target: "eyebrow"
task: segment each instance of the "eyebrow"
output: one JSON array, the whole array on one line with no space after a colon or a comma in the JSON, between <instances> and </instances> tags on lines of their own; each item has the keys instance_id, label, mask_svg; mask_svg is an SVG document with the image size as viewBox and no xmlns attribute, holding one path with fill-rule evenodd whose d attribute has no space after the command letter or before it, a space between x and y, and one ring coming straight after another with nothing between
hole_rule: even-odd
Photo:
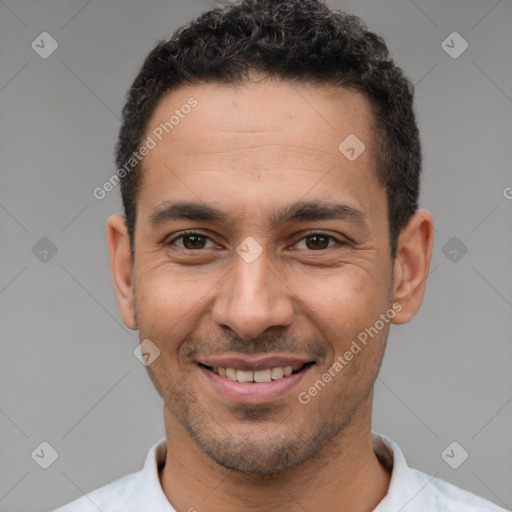
<instances>
[{"instance_id":1,"label":"eyebrow","mask_svg":"<svg viewBox=\"0 0 512 512\"><path fill-rule=\"evenodd\" d=\"M320 201L299 201L290 204L281 209L271 211L269 216L270 224L274 226L300 221L343 220L362 225L367 225L367 217L363 212L353 207L343 204ZM166 201L157 207L149 216L149 224L154 227L170 221L187 220L209 222L232 225L240 216L230 214L214 206L196 202L178 202Z\"/></svg>"}]
</instances>

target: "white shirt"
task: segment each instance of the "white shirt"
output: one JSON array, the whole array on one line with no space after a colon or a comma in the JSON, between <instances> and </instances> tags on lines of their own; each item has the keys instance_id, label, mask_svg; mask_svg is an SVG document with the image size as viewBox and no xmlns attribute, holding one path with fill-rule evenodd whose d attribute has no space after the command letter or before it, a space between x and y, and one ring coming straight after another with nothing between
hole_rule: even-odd
<instances>
[{"instance_id":1,"label":"white shirt","mask_svg":"<svg viewBox=\"0 0 512 512\"><path fill-rule=\"evenodd\" d=\"M505 512L505 509L454 485L409 467L399 446L388 437L372 432L373 448L382 463L392 469L390 484L387 494L373 512ZM161 487L158 472L165 462L166 450L166 438L164 437L150 448L142 470L125 476L111 483L86 494L70 503L55 510L54 512L137 512L176 512L167 499Z\"/></svg>"}]
</instances>

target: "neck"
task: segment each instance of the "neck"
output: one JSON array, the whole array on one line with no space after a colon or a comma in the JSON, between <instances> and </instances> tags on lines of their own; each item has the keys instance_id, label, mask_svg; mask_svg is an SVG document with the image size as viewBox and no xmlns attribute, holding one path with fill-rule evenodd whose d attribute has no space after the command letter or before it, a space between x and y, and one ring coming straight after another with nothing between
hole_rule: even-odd
<instances>
[{"instance_id":1,"label":"neck","mask_svg":"<svg viewBox=\"0 0 512 512\"><path fill-rule=\"evenodd\" d=\"M372 448L371 429L371 409L372 395L359 409L350 422L331 443L313 458L300 465L278 474L271 476L237 472L220 466L205 455L168 410L164 409L166 428L168 457L160 478L163 491L175 509L181 511L235 512L241 510L260 512L282 509L291 512L302 512L306 510L320 510L330 512L348 509L354 512L371 512L385 496L389 487L390 475L379 462Z\"/></svg>"}]
</instances>

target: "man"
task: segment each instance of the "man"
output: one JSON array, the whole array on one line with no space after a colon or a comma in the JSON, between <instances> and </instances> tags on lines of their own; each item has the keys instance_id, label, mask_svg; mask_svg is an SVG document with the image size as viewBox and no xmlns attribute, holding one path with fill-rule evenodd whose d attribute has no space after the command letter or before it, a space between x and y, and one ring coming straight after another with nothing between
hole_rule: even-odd
<instances>
[{"instance_id":1,"label":"man","mask_svg":"<svg viewBox=\"0 0 512 512\"><path fill-rule=\"evenodd\" d=\"M353 16L331 10L316 0L243 0L204 14L151 51L129 92L116 151L125 215L110 216L107 232L113 278L124 324L139 331L142 352L151 378L163 400L166 438L153 445L141 470L83 496L58 512L112 511L325 511L497 511L502 509L481 498L408 467L398 446L390 438L371 432L372 389L382 361L390 325L407 323L421 307L434 243L431 213L418 209L421 158L419 137L413 110L412 86L388 55L385 43Z\"/></svg>"}]
</instances>

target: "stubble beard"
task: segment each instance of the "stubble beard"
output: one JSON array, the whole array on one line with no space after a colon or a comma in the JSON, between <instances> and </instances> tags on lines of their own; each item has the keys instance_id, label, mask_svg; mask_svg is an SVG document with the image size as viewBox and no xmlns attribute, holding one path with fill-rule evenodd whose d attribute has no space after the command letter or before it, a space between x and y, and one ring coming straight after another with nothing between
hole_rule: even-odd
<instances>
[{"instance_id":1,"label":"stubble beard","mask_svg":"<svg viewBox=\"0 0 512 512\"><path fill-rule=\"evenodd\" d=\"M382 340L376 341L382 345L372 364L371 372L365 387L354 404L354 397L342 395L338 403L345 404L352 403L351 408L341 407L339 411L310 412L305 415L307 423L287 432L283 432L280 424L263 439L257 434L259 424L265 428L266 419L275 415L276 406L262 405L248 405L236 408L235 414L254 425L256 435L252 436L231 431L217 422L197 400L185 379L177 382L173 389L168 386L174 380L171 375L167 374L160 360L154 361L162 370L163 379L159 379L152 365L147 367L149 375L165 406L204 453L216 463L225 468L239 472L272 476L293 468L321 456L335 438L340 436L360 408L371 395L381 364L390 327L386 327L382 334ZM136 299L134 303L137 328L141 325ZM139 332L141 340L146 338ZM286 416L281 423L286 424Z\"/></svg>"},{"instance_id":2,"label":"stubble beard","mask_svg":"<svg viewBox=\"0 0 512 512\"><path fill-rule=\"evenodd\" d=\"M237 423L242 420L245 426L250 425L254 430L240 432L233 426L221 425L194 396L186 382L179 382L172 390L168 384L171 380L158 378L152 368L148 366L148 372L153 383L164 402L165 406L202 451L213 461L223 467L235 471L260 475L275 475L305 463L320 456L343 431L372 392L377 373L372 378L356 403L348 409L342 405L337 412L321 413L305 409L304 422L287 430L283 427L290 425L286 415L280 423L275 421L278 411L277 406L257 405L234 406L231 412L237 419ZM338 403L345 404L353 402L354 398L341 396ZM309 404L299 406L307 408ZM268 434L261 434L266 430Z\"/></svg>"}]
</instances>

